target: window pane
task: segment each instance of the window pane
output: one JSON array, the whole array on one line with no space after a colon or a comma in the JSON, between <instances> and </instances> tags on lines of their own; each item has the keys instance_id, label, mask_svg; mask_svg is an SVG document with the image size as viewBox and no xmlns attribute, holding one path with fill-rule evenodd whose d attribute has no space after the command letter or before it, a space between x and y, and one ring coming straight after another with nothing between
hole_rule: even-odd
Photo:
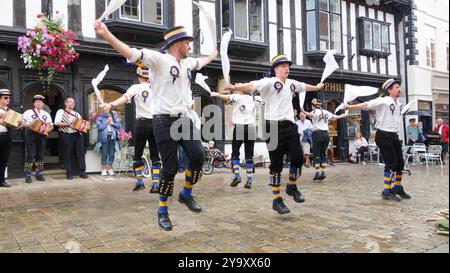
<instances>
[{"instance_id":1,"label":"window pane","mask_svg":"<svg viewBox=\"0 0 450 273\"><path fill-rule=\"evenodd\" d=\"M121 8L121 17L124 18L130 19L139 20L139 0L127 0Z\"/></svg>"},{"instance_id":2,"label":"window pane","mask_svg":"<svg viewBox=\"0 0 450 273\"><path fill-rule=\"evenodd\" d=\"M381 25L378 23L373 23L373 49L379 51L381 50Z\"/></svg>"},{"instance_id":3,"label":"window pane","mask_svg":"<svg viewBox=\"0 0 450 273\"><path fill-rule=\"evenodd\" d=\"M315 11L311 11L307 12L307 50L309 51L313 51L317 50L317 39L316 26L316 22Z\"/></svg>"},{"instance_id":4,"label":"window pane","mask_svg":"<svg viewBox=\"0 0 450 273\"><path fill-rule=\"evenodd\" d=\"M239 38L249 39L248 38L248 15L247 4L247 0L235 0L235 36Z\"/></svg>"},{"instance_id":5,"label":"window pane","mask_svg":"<svg viewBox=\"0 0 450 273\"><path fill-rule=\"evenodd\" d=\"M329 49L329 17L328 13L324 12L320 12L319 15L319 19L320 45L320 50L325 51Z\"/></svg>"},{"instance_id":6,"label":"window pane","mask_svg":"<svg viewBox=\"0 0 450 273\"><path fill-rule=\"evenodd\" d=\"M262 0L250 0L249 9L250 7L250 40L253 41L259 42L263 42L264 23L263 20L263 5Z\"/></svg>"},{"instance_id":7,"label":"window pane","mask_svg":"<svg viewBox=\"0 0 450 273\"><path fill-rule=\"evenodd\" d=\"M341 53L341 16L339 15L332 14L330 15L331 19L331 33L330 37L331 43L330 49L334 49L339 53Z\"/></svg>"},{"instance_id":8,"label":"window pane","mask_svg":"<svg viewBox=\"0 0 450 273\"><path fill-rule=\"evenodd\" d=\"M388 52L390 51L389 44L389 26L385 25L383 25L382 28L382 51L384 52Z\"/></svg>"},{"instance_id":9,"label":"window pane","mask_svg":"<svg viewBox=\"0 0 450 273\"><path fill-rule=\"evenodd\" d=\"M328 11L328 0L319 0L319 9L322 10Z\"/></svg>"},{"instance_id":10,"label":"window pane","mask_svg":"<svg viewBox=\"0 0 450 273\"><path fill-rule=\"evenodd\" d=\"M312 10L316 8L315 4L316 2L316 0L307 0L306 3L306 10Z\"/></svg>"},{"instance_id":11,"label":"window pane","mask_svg":"<svg viewBox=\"0 0 450 273\"><path fill-rule=\"evenodd\" d=\"M230 22L229 3L230 3L229 0L222 0L222 28L225 29L230 27Z\"/></svg>"},{"instance_id":12,"label":"window pane","mask_svg":"<svg viewBox=\"0 0 450 273\"><path fill-rule=\"evenodd\" d=\"M162 0L143 0L143 21L145 22L157 24L162 24Z\"/></svg>"},{"instance_id":13,"label":"window pane","mask_svg":"<svg viewBox=\"0 0 450 273\"><path fill-rule=\"evenodd\" d=\"M336 13L340 14L341 12L340 5L340 1L342 0L330 0L330 12Z\"/></svg>"},{"instance_id":14,"label":"window pane","mask_svg":"<svg viewBox=\"0 0 450 273\"><path fill-rule=\"evenodd\" d=\"M372 34L372 23L367 21L365 21L364 24L364 48L367 49L371 50L373 49Z\"/></svg>"},{"instance_id":15,"label":"window pane","mask_svg":"<svg viewBox=\"0 0 450 273\"><path fill-rule=\"evenodd\" d=\"M94 92L93 92L88 95L88 102L89 116L99 114L99 104L98 99ZM106 101L113 101L121 97L123 95L120 92L108 89L101 89L100 92L105 102ZM114 108L117 113L121 119L122 123L122 128L126 128L125 109L125 105L121 105ZM95 145L97 141L96 135L98 131L95 125L90 128L89 134L89 145Z\"/></svg>"}]
</instances>

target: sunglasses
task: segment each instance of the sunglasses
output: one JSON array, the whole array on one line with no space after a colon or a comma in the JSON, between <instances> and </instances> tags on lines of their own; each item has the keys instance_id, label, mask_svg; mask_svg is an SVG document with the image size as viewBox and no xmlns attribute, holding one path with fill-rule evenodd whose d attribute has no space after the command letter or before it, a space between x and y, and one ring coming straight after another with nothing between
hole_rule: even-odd
<instances>
[{"instance_id":1,"label":"sunglasses","mask_svg":"<svg viewBox=\"0 0 450 273\"><path fill-rule=\"evenodd\" d=\"M6 100L12 99L8 96L3 96L0 98L4 99L8 99Z\"/></svg>"}]
</instances>

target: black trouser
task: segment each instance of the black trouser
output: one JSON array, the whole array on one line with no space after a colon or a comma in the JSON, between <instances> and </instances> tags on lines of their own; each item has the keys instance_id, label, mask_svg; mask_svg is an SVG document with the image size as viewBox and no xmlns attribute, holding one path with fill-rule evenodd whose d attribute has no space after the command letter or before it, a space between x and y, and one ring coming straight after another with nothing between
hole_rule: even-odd
<instances>
[{"instance_id":1,"label":"black trouser","mask_svg":"<svg viewBox=\"0 0 450 273\"><path fill-rule=\"evenodd\" d=\"M62 140L63 144L64 163L67 175L73 175L73 163L72 159L74 154L81 174L84 174L86 170L85 156L84 143L84 137L79 133L59 133Z\"/></svg>"},{"instance_id":2,"label":"black trouser","mask_svg":"<svg viewBox=\"0 0 450 273\"><path fill-rule=\"evenodd\" d=\"M156 115L153 120L153 128L156 141L162 160L162 165L161 180L172 182L174 179L178 169L178 162L177 155L178 147L180 144L185 151L189 161L188 166L189 169L194 172L201 171L204 161L205 156L200 137L200 133L193 125L192 121L188 118L176 118L165 115ZM173 139L171 135L171 126L176 122L179 128L174 127L172 130L181 133L188 135L178 140ZM182 131L190 128L190 132Z\"/></svg>"},{"instance_id":3,"label":"black trouser","mask_svg":"<svg viewBox=\"0 0 450 273\"><path fill-rule=\"evenodd\" d=\"M357 156L358 155L360 156L360 160L363 161L364 161L365 153L366 152L368 151L368 147L364 146L360 146L362 147L358 148L357 152Z\"/></svg>"},{"instance_id":4,"label":"black trouser","mask_svg":"<svg viewBox=\"0 0 450 273\"><path fill-rule=\"evenodd\" d=\"M12 142L10 137L9 134L0 133L0 183L5 182L5 171L6 169Z\"/></svg>"},{"instance_id":5,"label":"black trouser","mask_svg":"<svg viewBox=\"0 0 450 273\"><path fill-rule=\"evenodd\" d=\"M272 130L273 126L278 126L278 144L275 150L269 150L269 155L271 163L270 168L270 173L273 174L281 173L283 168L283 158L285 154L289 154L291 157L291 168L297 168L301 171L303 163L303 157L304 157L302 148L300 144L300 140L298 132L298 126L290 121L266 121L266 130L271 135ZM265 143L269 144L272 138L268 138Z\"/></svg>"},{"instance_id":6,"label":"black trouser","mask_svg":"<svg viewBox=\"0 0 450 273\"><path fill-rule=\"evenodd\" d=\"M328 162L327 161L327 150L329 143L329 136L328 131L322 130L317 130L313 132L312 137L313 145L312 143L314 162L315 164L324 163Z\"/></svg>"},{"instance_id":7,"label":"black trouser","mask_svg":"<svg viewBox=\"0 0 450 273\"><path fill-rule=\"evenodd\" d=\"M44 153L47 139L46 136L42 135L30 130L26 130L25 136L26 152L26 163L32 164L34 162L38 163L39 162L43 162Z\"/></svg>"},{"instance_id":8,"label":"black trouser","mask_svg":"<svg viewBox=\"0 0 450 273\"><path fill-rule=\"evenodd\" d=\"M379 148L385 164L385 171L399 172L403 171L404 167L404 160L402 150L402 146L401 142L397 133L388 132L377 130L375 140L376 143Z\"/></svg>"},{"instance_id":9,"label":"black trouser","mask_svg":"<svg viewBox=\"0 0 450 273\"><path fill-rule=\"evenodd\" d=\"M150 158L153 164L160 163L160 157L153 129L153 119L138 119L135 127L135 143L134 166L136 168L143 165L142 158L143 154L147 141L149 142Z\"/></svg>"},{"instance_id":10,"label":"black trouser","mask_svg":"<svg viewBox=\"0 0 450 273\"><path fill-rule=\"evenodd\" d=\"M250 125L244 125L236 124L233 131L232 150L232 160L240 160L240 148L244 143L245 151L245 158L247 162L252 162L254 155L254 148L256 137L256 130L254 126Z\"/></svg>"}]
</instances>

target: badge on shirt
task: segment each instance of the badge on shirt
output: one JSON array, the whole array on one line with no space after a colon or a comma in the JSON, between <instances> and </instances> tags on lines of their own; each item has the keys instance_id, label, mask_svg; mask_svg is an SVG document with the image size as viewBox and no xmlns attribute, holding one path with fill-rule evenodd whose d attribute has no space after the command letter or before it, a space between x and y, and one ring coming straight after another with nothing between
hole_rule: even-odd
<instances>
[{"instance_id":1,"label":"badge on shirt","mask_svg":"<svg viewBox=\"0 0 450 273\"><path fill-rule=\"evenodd\" d=\"M274 87L278 94L283 88L283 84L280 82L278 81L274 83Z\"/></svg>"},{"instance_id":2,"label":"badge on shirt","mask_svg":"<svg viewBox=\"0 0 450 273\"><path fill-rule=\"evenodd\" d=\"M170 69L170 73L173 78L173 84L180 75L180 70L177 68L179 67L173 66Z\"/></svg>"},{"instance_id":3,"label":"badge on shirt","mask_svg":"<svg viewBox=\"0 0 450 273\"><path fill-rule=\"evenodd\" d=\"M149 95L149 92L147 91L143 91L142 94L143 100L144 98L144 103L146 103L146 101Z\"/></svg>"},{"instance_id":4,"label":"badge on shirt","mask_svg":"<svg viewBox=\"0 0 450 273\"><path fill-rule=\"evenodd\" d=\"M295 84L291 84L290 88L292 92L295 92L296 90Z\"/></svg>"},{"instance_id":5,"label":"badge on shirt","mask_svg":"<svg viewBox=\"0 0 450 273\"><path fill-rule=\"evenodd\" d=\"M242 113L244 112L246 108L245 105L241 105L239 108Z\"/></svg>"},{"instance_id":6,"label":"badge on shirt","mask_svg":"<svg viewBox=\"0 0 450 273\"><path fill-rule=\"evenodd\" d=\"M396 108L394 104L392 104L390 105L390 109L392 113L392 115L393 115Z\"/></svg>"},{"instance_id":7,"label":"badge on shirt","mask_svg":"<svg viewBox=\"0 0 450 273\"><path fill-rule=\"evenodd\" d=\"M188 68L187 71L187 76L190 81L192 81L192 76L191 69Z\"/></svg>"}]
</instances>

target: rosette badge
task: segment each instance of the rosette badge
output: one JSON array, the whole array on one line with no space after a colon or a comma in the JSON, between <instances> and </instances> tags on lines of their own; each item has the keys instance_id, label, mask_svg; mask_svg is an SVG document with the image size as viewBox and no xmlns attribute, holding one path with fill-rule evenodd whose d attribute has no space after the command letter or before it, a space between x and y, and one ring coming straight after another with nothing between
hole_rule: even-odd
<instances>
[{"instance_id":1,"label":"rosette badge","mask_svg":"<svg viewBox=\"0 0 450 273\"><path fill-rule=\"evenodd\" d=\"M173 83L175 83L176 79L180 76L180 71L178 67L174 66L173 65L170 69L170 73L173 79Z\"/></svg>"},{"instance_id":2,"label":"rosette badge","mask_svg":"<svg viewBox=\"0 0 450 273\"><path fill-rule=\"evenodd\" d=\"M274 87L278 94L279 92L280 94L280 90L281 92L283 88L284 87L282 83L280 81L276 81L274 84Z\"/></svg>"}]
</instances>

